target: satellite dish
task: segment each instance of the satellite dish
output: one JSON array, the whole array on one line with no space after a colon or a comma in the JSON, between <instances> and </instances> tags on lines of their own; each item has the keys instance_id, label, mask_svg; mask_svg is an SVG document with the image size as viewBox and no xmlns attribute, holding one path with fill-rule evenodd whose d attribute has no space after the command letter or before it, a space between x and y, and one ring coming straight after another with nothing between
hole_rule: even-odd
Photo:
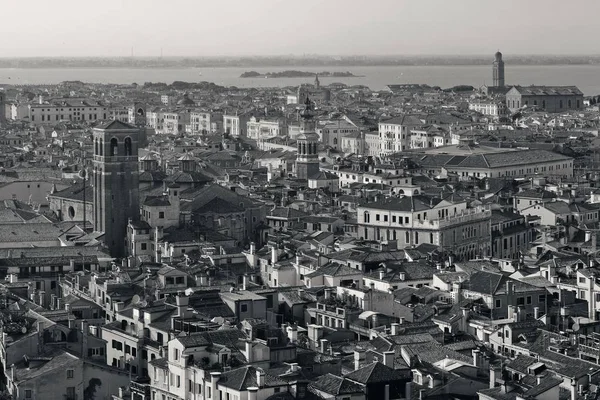
<instances>
[{"instance_id":1,"label":"satellite dish","mask_svg":"<svg viewBox=\"0 0 600 400\"><path fill-rule=\"evenodd\" d=\"M137 305L140 301L140 296L138 295L134 295L132 298L132 304Z\"/></svg>"},{"instance_id":2,"label":"satellite dish","mask_svg":"<svg viewBox=\"0 0 600 400\"><path fill-rule=\"evenodd\" d=\"M578 323L574 323L572 327L572 329L574 332L578 332L580 329L580 325Z\"/></svg>"}]
</instances>

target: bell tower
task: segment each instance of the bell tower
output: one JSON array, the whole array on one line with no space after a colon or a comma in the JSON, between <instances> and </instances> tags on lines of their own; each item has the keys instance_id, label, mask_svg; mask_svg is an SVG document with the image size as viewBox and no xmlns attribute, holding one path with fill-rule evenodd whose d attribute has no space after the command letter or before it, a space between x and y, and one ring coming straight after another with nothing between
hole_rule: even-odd
<instances>
[{"instance_id":1,"label":"bell tower","mask_svg":"<svg viewBox=\"0 0 600 400\"><path fill-rule=\"evenodd\" d=\"M498 51L495 55L495 60L493 64L493 87L505 87L504 68L504 63L502 59L502 53Z\"/></svg>"},{"instance_id":2,"label":"bell tower","mask_svg":"<svg viewBox=\"0 0 600 400\"><path fill-rule=\"evenodd\" d=\"M104 232L104 243L108 247L111 256L117 258L126 256L126 247L127 227L129 219L136 221L139 217L139 173L138 154L139 128L117 120L113 120L93 128L94 152L93 172L94 216L94 231Z\"/></svg>"},{"instance_id":3,"label":"bell tower","mask_svg":"<svg viewBox=\"0 0 600 400\"><path fill-rule=\"evenodd\" d=\"M297 137L297 143L296 174L298 179L306 180L319 172L320 168L319 163L317 146L320 138L316 132L316 126L314 120L313 106L308 96L305 101L304 108L301 112L300 133Z\"/></svg>"},{"instance_id":4,"label":"bell tower","mask_svg":"<svg viewBox=\"0 0 600 400\"><path fill-rule=\"evenodd\" d=\"M6 112L5 97L5 93L2 91L0 91L0 124L6 122Z\"/></svg>"}]
</instances>

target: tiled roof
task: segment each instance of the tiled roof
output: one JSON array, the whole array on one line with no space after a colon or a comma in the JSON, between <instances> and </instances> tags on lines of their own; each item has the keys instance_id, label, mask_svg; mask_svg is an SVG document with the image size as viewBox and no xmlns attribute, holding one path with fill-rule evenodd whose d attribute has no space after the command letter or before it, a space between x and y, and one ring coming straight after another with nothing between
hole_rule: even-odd
<instances>
[{"instance_id":1,"label":"tiled roof","mask_svg":"<svg viewBox=\"0 0 600 400\"><path fill-rule=\"evenodd\" d=\"M314 389L328 394L335 395L353 394L358 393L363 393L363 388L358 384L348 379L328 373L328 374L323 375L309 384L309 390Z\"/></svg>"},{"instance_id":2,"label":"tiled roof","mask_svg":"<svg viewBox=\"0 0 600 400\"><path fill-rule=\"evenodd\" d=\"M218 384L227 387L240 391L245 391L251 387L260 387L257 378L257 373L264 372L264 387L275 387L287 385L287 382L275 376L269 374L268 371L263 371L253 366L245 366L240 368L223 373L219 379Z\"/></svg>"},{"instance_id":3,"label":"tiled roof","mask_svg":"<svg viewBox=\"0 0 600 400\"><path fill-rule=\"evenodd\" d=\"M411 380L411 370L396 370L386 366L380 362L375 362L349 373L345 377L353 381L364 385L376 383L387 383L402 380Z\"/></svg>"}]
</instances>

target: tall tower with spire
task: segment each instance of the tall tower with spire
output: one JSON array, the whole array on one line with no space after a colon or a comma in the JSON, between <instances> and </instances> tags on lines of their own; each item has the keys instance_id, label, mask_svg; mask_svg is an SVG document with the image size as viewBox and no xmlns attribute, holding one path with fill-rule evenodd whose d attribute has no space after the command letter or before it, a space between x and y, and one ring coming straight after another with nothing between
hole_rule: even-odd
<instances>
[{"instance_id":1,"label":"tall tower with spire","mask_svg":"<svg viewBox=\"0 0 600 400\"><path fill-rule=\"evenodd\" d=\"M320 83L319 79L318 74L315 74L315 78L314 85L316 89L320 88Z\"/></svg>"},{"instance_id":2,"label":"tall tower with spire","mask_svg":"<svg viewBox=\"0 0 600 400\"><path fill-rule=\"evenodd\" d=\"M502 53L498 51L495 54L495 60L493 64L493 87L505 87L504 68L504 63L502 59Z\"/></svg>"},{"instance_id":3,"label":"tall tower with spire","mask_svg":"<svg viewBox=\"0 0 600 400\"><path fill-rule=\"evenodd\" d=\"M296 175L298 179L305 180L317 174L319 171L318 147L319 137L316 131L316 125L314 121L313 105L308 96L305 101L304 108L301 112L300 133L297 137L297 146L298 146L296 162Z\"/></svg>"},{"instance_id":4,"label":"tall tower with spire","mask_svg":"<svg viewBox=\"0 0 600 400\"><path fill-rule=\"evenodd\" d=\"M117 120L114 120L93 128L94 152L93 172L94 218L94 231L104 232L104 243L108 248L111 256L117 258L126 256L125 238L127 237L127 227L129 219L136 221L139 217L139 178L138 155L139 128Z\"/></svg>"}]
</instances>

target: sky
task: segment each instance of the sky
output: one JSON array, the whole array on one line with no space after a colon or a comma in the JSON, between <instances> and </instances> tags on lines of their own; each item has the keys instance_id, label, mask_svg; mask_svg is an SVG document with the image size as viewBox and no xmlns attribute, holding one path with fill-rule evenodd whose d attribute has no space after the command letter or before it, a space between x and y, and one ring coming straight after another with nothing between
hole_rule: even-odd
<instances>
[{"instance_id":1,"label":"sky","mask_svg":"<svg viewBox=\"0 0 600 400\"><path fill-rule=\"evenodd\" d=\"M596 0L259 0L6 0L0 0L0 57L51 57L130 56L132 47L135 56L159 56L162 50L164 56L302 55L307 54L334 55L486 55L500 49L505 55L550 54L600 54L600 43L597 19L600 14L600 1Z\"/></svg>"}]
</instances>

